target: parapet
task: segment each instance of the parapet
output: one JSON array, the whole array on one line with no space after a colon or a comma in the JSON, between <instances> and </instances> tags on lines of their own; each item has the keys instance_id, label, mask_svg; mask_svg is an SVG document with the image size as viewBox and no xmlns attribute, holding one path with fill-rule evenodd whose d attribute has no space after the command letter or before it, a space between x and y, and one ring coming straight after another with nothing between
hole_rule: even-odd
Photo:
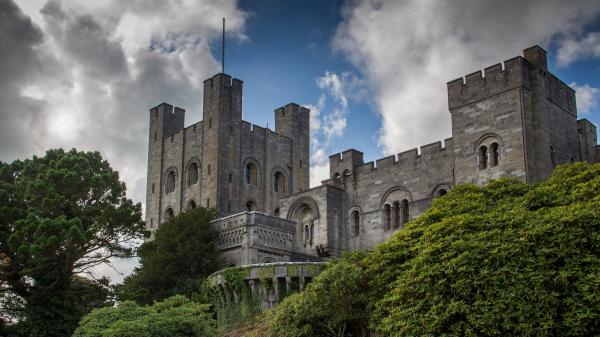
<instances>
[{"instance_id":1,"label":"parapet","mask_svg":"<svg viewBox=\"0 0 600 337\"><path fill-rule=\"evenodd\" d=\"M337 153L329 156L330 166L330 176L332 176L336 173L342 174L345 170L353 171L355 167L360 166L364 164L363 158L364 154L360 151L353 149L348 149L341 153Z\"/></svg>"},{"instance_id":2,"label":"parapet","mask_svg":"<svg viewBox=\"0 0 600 337\"><path fill-rule=\"evenodd\" d=\"M507 60L502 64L497 64L475 72L447 83L448 97L448 104L450 111L470 103L519 87L529 87L528 70L528 63L523 57L519 56L514 58Z\"/></svg>"},{"instance_id":3,"label":"parapet","mask_svg":"<svg viewBox=\"0 0 600 337\"><path fill-rule=\"evenodd\" d=\"M402 152L396 155L392 155L378 159L374 162L369 162L356 167L356 174L367 174L372 171L383 169L397 165L401 167L404 166L412 166L416 164L423 165L427 165L436 161L447 160L449 154L452 154L453 145L452 144L452 138L446 138L443 143L440 141L429 144ZM334 155L330 157L330 163L332 159L337 160L340 155Z\"/></svg>"},{"instance_id":4,"label":"parapet","mask_svg":"<svg viewBox=\"0 0 600 337\"><path fill-rule=\"evenodd\" d=\"M205 89L213 89L215 86L220 84L223 87L227 87L237 89L241 89L243 85L243 81L224 73L218 73L204 81L204 85Z\"/></svg>"},{"instance_id":5,"label":"parapet","mask_svg":"<svg viewBox=\"0 0 600 337\"><path fill-rule=\"evenodd\" d=\"M185 109L173 106L165 102L164 102L150 109L150 119L151 123L162 122L163 126L162 131L164 139L178 133L184 128L185 114Z\"/></svg>"}]
</instances>

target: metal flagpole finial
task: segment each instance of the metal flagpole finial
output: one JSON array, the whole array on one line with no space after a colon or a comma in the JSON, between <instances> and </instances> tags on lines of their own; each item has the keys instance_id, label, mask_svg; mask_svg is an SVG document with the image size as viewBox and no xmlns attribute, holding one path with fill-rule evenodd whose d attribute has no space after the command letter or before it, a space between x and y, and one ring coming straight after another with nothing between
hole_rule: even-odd
<instances>
[{"instance_id":1,"label":"metal flagpole finial","mask_svg":"<svg viewBox=\"0 0 600 337\"><path fill-rule=\"evenodd\" d=\"M225 18L222 18L222 73L226 73L224 72L225 58Z\"/></svg>"}]
</instances>

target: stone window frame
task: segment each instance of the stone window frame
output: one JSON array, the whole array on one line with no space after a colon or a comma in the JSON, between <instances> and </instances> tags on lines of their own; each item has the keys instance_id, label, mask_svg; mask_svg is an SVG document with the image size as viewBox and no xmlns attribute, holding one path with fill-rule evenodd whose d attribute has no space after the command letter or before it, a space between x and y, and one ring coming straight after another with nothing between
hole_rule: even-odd
<instances>
[{"instance_id":1,"label":"stone window frame","mask_svg":"<svg viewBox=\"0 0 600 337\"><path fill-rule=\"evenodd\" d=\"M168 221L175 216L175 212L173 207L169 206L168 205L165 209L164 216L164 221L166 222Z\"/></svg>"},{"instance_id":2,"label":"stone window frame","mask_svg":"<svg viewBox=\"0 0 600 337\"><path fill-rule=\"evenodd\" d=\"M360 236L363 228L363 216L364 212L362 210L359 206L354 206L349 209L347 216L347 220L349 231L352 237L356 238ZM357 215L357 219L353 216L356 214ZM358 222L355 221L358 220Z\"/></svg>"},{"instance_id":3,"label":"stone window frame","mask_svg":"<svg viewBox=\"0 0 600 337\"><path fill-rule=\"evenodd\" d=\"M169 166L165 171L165 175L164 179L165 183L165 194L168 194L176 191L177 187L177 183L178 171L176 167L174 166Z\"/></svg>"},{"instance_id":4,"label":"stone window frame","mask_svg":"<svg viewBox=\"0 0 600 337\"><path fill-rule=\"evenodd\" d=\"M439 184L432 190L431 197L434 198L440 197L444 195L450 191L452 189L446 184ZM441 192L444 191L446 192Z\"/></svg>"},{"instance_id":5,"label":"stone window frame","mask_svg":"<svg viewBox=\"0 0 600 337\"><path fill-rule=\"evenodd\" d=\"M252 158L253 157L249 157L244 160L243 165L244 183L247 185L260 186L261 184L261 171L262 173L261 167L256 159ZM256 169L254 176L251 175L249 178L247 170L248 169L248 165L254 165ZM250 179L250 181L247 180Z\"/></svg>"},{"instance_id":6,"label":"stone window frame","mask_svg":"<svg viewBox=\"0 0 600 337\"><path fill-rule=\"evenodd\" d=\"M479 138L477 141L473 151L475 153L477 160L477 166L480 171L496 168L500 166L502 159L502 150L504 147L504 142L501 137L497 134L493 133L487 133ZM481 157L485 154L485 158ZM482 153L483 150L486 153Z\"/></svg>"},{"instance_id":7,"label":"stone window frame","mask_svg":"<svg viewBox=\"0 0 600 337\"><path fill-rule=\"evenodd\" d=\"M276 193L286 193L288 185L287 179L286 175L281 167L274 167L271 171L271 176L273 183L273 191ZM279 184L279 186L277 182L276 176L278 173L282 176L281 183L282 181L283 185Z\"/></svg>"},{"instance_id":8,"label":"stone window frame","mask_svg":"<svg viewBox=\"0 0 600 337\"><path fill-rule=\"evenodd\" d=\"M244 202L244 210L250 212L256 211L258 207L258 204L255 199L249 198ZM250 209L249 210L248 206L249 203L254 207Z\"/></svg>"},{"instance_id":9,"label":"stone window frame","mask_svg":"<svg viewBox=\"0 0 600 337\"><path fill-rule=\"evenodd\" d=\"M392 228L392 224L395 222L395 218L393 210L394 210L394 207L389 202L384 204L383 211L382 216L383 214L383 223L384 231L390 230Z\"/></svg>"},{"instance_id":10,"label":"stone window frame","mask_svg":"<svg viewBox=\"0 0 600 337\"><path fill-rule=\"evenodd\" d=\"M200 160L196 157L192 157L188 162L186 166L186 187L190 187L196 184L200 181L201 177L201 164ZM196 165L196 180L192 182L190 177L192 166Z\"/></svg>"},{"instance_id":11,"label":"stone window frame","mask_svg":"<svg viewBox=\"0 0 600 337\"><path fill-rule=\"evenodd\" d=\"M558 163L556 151L556 147L552 144L551 146L550 144L550 158L553 169L554 168L558 165Z\"/></svg>"},{"instance_id":12,"label":"stone window frame","mask_svg":"<svg viewBox=\"0 0 600 337\"><path fill-rule=\"evenodd\" d=\"M393 230L404 227L403 226L410 221L410 209L413 202L413 198L409 189L399 184L388 189L384 194L380 202L380 207L382 214L382 218L383 230L393 229ZM390 223L388 228L386 221L385 206L390 205L392 212L392 220ZM393 193L399 191L404 193L401 198L395 197L390 197Z\"/></svg>"}]
</instances>

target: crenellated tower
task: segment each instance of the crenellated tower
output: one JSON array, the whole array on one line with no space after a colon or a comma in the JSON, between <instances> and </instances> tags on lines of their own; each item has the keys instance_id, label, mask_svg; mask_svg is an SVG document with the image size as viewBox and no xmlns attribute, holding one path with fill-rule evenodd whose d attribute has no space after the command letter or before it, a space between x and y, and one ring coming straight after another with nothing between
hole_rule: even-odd
<instances>
[{"instance_id":1,"label":"crenellated tower","mask_svg":"<svg viewBox=\"0 0 600 337\"><path fill-rule=\"evenodd\" d=\"M160 223L164 222L165 216L161 206L164 202L165 194L165 178L164 173L166 169L164 159L165 146L171 143L173 138L184 128L185 110L162 102L161 104L150 109L150 118L148 152L147 186L146 201L146 217L147 227L154 230Z\"/></svg>"},{"instance_id":2,"label":"crenellated tower","mask_svg":"<svg viewBox=\"0 0 600 337\"><path fill-rule=\"evenodd\" d=\"M204 81L203 112L203 166L202 173L203 187L202 206L216 208L219 216L224 216L241 210L240 200L238 200L240 182L242 173L240 167L240 154L238 147L240 136L240 123L242 119L242 92L243 82L224 73L220 73Z\"/></svg>"},{"instance_id":3,"label":"crenellated tower","mask_svg":"<svg viewBox=\"0 0 600 337\"><path fill-rule=\"evenodd\" d=\"M291 193L295 193L306 190L310 187L309 163L310 157L310 111L306 108L300 106L294 103L290 103L275 110L275 132L290 138L292 141L292 162L291 166L292 184Z\"/></svg>"}]
</instances>

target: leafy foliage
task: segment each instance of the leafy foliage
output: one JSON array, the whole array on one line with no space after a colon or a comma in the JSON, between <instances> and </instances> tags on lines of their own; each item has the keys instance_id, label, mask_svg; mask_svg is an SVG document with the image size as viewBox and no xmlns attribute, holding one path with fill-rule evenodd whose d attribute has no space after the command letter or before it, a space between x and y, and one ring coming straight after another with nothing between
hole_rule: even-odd
<instances>
[{"instance_id":1,"label":"leafy foliage","mask_svg":"<svg viewBox=\"0 0 600 337\"><path fill-rule=\"evenodd\" d=\"M365 322L369 322L369 333L378 336L587 336L600 335L600 164L577 163L557 167L548 181L534 185L529 185L514 179L499 179L484 186L466 185L456 186L451 192L435 200L432 207L361 260L343 259L324 272L302 293L290 296L275 309L268 323L268 335L281 337L314 336L361 336Z\"/></svg>"},{"instance_id":2,"label":"leafy foliage","mask_svg":"<svg viewBox=\"0 0 600 337\"><path fill-rule=\"evenodd\" d=\"M348 335L357 336L365 336L367 332L368 318L368 300L367 283L368 279L365 274L363 261L364 253L357 252L333 264L326 269L302 292L291 295L285 299L275 311L274 315L268 324L270 336L284 337L311 336L309 337L330 336L343 337Z\"/></svg>"},{"instance_id":3,"label":"leafy foliage","mask_svg":"<svg viewBox=\"0 0 600 337\"><path fill-rule=\"evenodd\" d=\"M155 303L151 306L140 306L132 301L125 301L117 307L95 309L89 314L83 318L72 337L98 337L111 336L134 337L208 337L215 336L217 332L215 322L208 313L208 306L193 302L183 296L179 295Z\"/></svg>"},{"instance_id":4,"label":"leafy foliage","mask_svg":"<svg viewBox=\"0 0 600 337\"><path fill-rule=\"evenodd\" d=\"M10 163L0 163L0 302L0 315L13 335L21 334L29 336L69 336L82 315L90 309L90 305L102 305L105 300L107 280L83 281L77 274L89 272L92 267L109 262L111 257L130 257L133 249L125 243L133 239L141 239L145 233L140 204L134 205L126 196L125 184L119 181L118 173L96 152L80 152L58 149L47 151L46 156Z\"/></svg>"},{"instance_id":5,"label":"leafy foliage","mask_svg":"<svg viewBox=\"0 0 600 337\"><path fill-rule=\"evenodd\" d=\"M154 233L154 239L143 243L138 252L140 260L140 267L124 280L124 284L117 288L117 295L122 300L133 300L140 304L149 304L176 294L183 294L191 297L200 292L202 279L219 269L220 263L220 252L217 247L217 234L210 222L215 216L214 210L200 207L179 214L161 225Z\"/></svg>"},{"instance_id":6,"label":"leafy foliage","mask_svg":"<svg viewBox=\"0 0 600 337\"><path fill-rule=\"evenodd\" d=\"M367 273L380 276L372 281L372 299L375 308L370 327L386 336L410 336L415 335L438 336L587 336L600 334L600 165L579 163L558 167L548 181L533 186L511 179L494 181L483 187L469 185L459 186L442 198L436 200L432 208L369 255Z\"/></svg>"}]
</instances>

